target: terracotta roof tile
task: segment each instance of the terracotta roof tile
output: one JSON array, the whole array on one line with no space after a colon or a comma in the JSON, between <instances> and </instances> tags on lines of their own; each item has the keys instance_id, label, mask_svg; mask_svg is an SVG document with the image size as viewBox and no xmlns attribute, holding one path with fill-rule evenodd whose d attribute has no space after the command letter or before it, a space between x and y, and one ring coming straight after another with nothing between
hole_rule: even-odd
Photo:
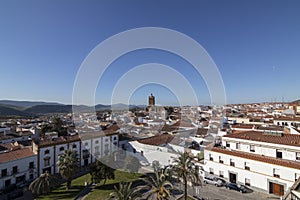
<instances>
[{"instance_id":1,"label":"terracotta roof tile","mask_svg":"<svg viewBox=\"0 0 300 200\"><path fill-rule=\"evenodd\" d=\"M35 155L31 149L29 148L25 148L21 149L13 151L2 153L0 155L0 163L5 163L11 161L20 159Z\"/></svg>"},{"instance_id":2,"label":"terracotta roof tile","mask_svg":"<svg viewBox=\"0 0 300 200\"><path fill-rule=\"evenodd\" d=\"M300 135L292 134L282 134L281 136L265 134L264 132L252 131L245 131L241 132L236 132L233 134L229 134L222 137L225 138L232 138L248 140L262 142L277 144L285 145L294 146L300 147Z\"/></svg>"},{"instance_id":3,"label":"terracotta roof tile","mask_svg":"<svg viewBox=\"0 0 300 200\"><path fill-rule=\"evenodd\" d=\"M138 142L145 144L158 146L160 145L169 143L173 138L175 137L169 134L162 134L160 135L159 135L143 139L138 140Z\"/></svg>"}]
</instances>

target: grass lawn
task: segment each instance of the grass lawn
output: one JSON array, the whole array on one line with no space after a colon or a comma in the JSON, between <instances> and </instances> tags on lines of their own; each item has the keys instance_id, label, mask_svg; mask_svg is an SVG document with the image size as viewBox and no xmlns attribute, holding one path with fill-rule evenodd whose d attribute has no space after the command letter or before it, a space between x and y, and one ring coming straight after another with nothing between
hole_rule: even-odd
<instances>
[{"instance_id":1,"label":"grass lawn","mask_svg":"<svg viewBox=\"0 0 300 200\"><path fill-rule=\"evenodd\" d=\"M108 180L104 186L103 183L104 182L99 183L93 190L93 191L89 193L89 194L85 200L106 200L110 193L114 191L114 185L117 184L117 186L119 182L126 181L126 182L135 181L144 176L141 174L136 174L136 175L122 171L116 171L115 174L115 179L113 180Z\"/></svg>"},{"instance_id":2,"label":"grass lawn","mask_svg":"<svg viewBox=\"0 0 300 200\"><path fill-rule=\"evenodd\" d=\"M130 181L134 181L138 179L143 176L140 174L136 174L136 175L122 171L115 171L115 179L113 180L107 180L105 185L103 185L103 182L99 183L94 189L92 192L90 192L86 199L87 200L102 200L106 199L111 192L113 192L114 188L114 184L124 181L128 182ZM68 200L73 200L78 193L85 187L84 184L86 180L86 175L88 178L89 183L90 181L90 174L88 174L77 178L72 181L72 187L70 190L66 191L66 183L64 183L53 190L47 195L42 195L35 199L42 200L55 200L59 199Z\"/></svg>"},{"instance_id":3,"label":"grass lawn","mask_svg":"<svg viewBox=\"0 0 300 200\"><path fill-rule=\"evenodd\" d=\"M66 191L66 183L64 183L59 186L55 189L50 192L50 193L51 194L39 196L38 198L35 199L42 200L55 200L53 199L73 200L76 195L85 187L84 185L86 180L86 176L88 177L88 181L90 181L90 174L86 174L88 175L84 175L73 180L72 181L72 187L70 190Z\"/></svg>"}]
</instances>

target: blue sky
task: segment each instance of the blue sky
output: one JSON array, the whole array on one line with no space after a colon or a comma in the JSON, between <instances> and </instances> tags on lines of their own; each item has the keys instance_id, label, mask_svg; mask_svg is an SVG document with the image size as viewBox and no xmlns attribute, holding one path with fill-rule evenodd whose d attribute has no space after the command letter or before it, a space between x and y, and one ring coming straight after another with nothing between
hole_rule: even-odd
<instances>
[{"instance_id":1,"label":"blue sky","mask_svg":"<svg viewBox=\"0 0 300 200\"><path fill-rule=\"evenodd\" d=\"M218 67L223 79L228 103L258 102L284 99L285 101L299 99L300 49L300 1L162 1L59 1L13 1L0 1L0 99L33 100L54 101L64 103L72 103L73 84L79 67L91 50L104 40L118 33L129 29L143 27L162 27L179 31L191 37L203 46L210 55ZM109 104L112 89L119 78L134 66L154 62L169 65L184 75L190 82L197 95L199 103L208 103L210 97L204 81L186 61L171 53L148 49L129 53L114 62L105 73L98 86L96 97L96 103ZM147 104L147 95L153 92L159 104L177 104L176 95L166 88L155 84L141 86L130 99L130 103L137 104ZM188 98L183 104L190 104Z\"/></svg>"}]
</instances>

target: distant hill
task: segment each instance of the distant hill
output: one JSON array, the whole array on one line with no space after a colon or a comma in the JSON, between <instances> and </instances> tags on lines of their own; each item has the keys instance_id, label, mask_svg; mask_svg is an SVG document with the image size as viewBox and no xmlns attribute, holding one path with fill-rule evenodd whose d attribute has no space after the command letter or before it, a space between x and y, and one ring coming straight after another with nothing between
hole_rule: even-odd
<instances>
[{"instance_id":1,"label":"distant hill","mask_svg":"<svg viewBox=\"0 0 300 200\"><path fill-rule=\"evenodd\" d=\"M0 116L19 116L21 117L32 116L35 114L31 114L17 109L4 105L0 105Z\"/></svg>"},{"instance_id":2,"label":"distant hill","mask_svg":"<svg viewBox=\"0 0 300 200\"><path fill-rule=\"evenodd\" d=\"M28 108L33 106L42 105L63 105L58 103L53 102L49 102L35 101L23 101L7 100L0 100L0 104L4 105L8 105L15 106L23 108Z\"/></svg>"},{"instance_id":3,"label":"distant hill","mask_svg":"<svg viewBox=\"0 0 300 200\"><path fill-rule=\"evenodd\" d=\"M56 103L40 102L22 101L0 100L0 116L33 116L49 114L60 113L71 113L72 111L72 105L67 105ZM129 106L129 109L136 108L143 108L144 106L129 105L118 103L120 104L114 104L113 106L109 105L98 104L94 107L96 111L109 110L112 108L115 110L123 110L128 108ZM92 111L94 108L91 106L79 105L75 105L74 107L77 111L81 112L88 111Z\"/></svg>"},{"instance_id":4,"label":"distant hill","mask_svg":"<svg viewBox=\"0 0 300 200\"><path fill-rule=\"evenodd\" d=\"M37 105L26 109L24 111L28 113L33 113L37 115L49 114L54 113L68 113L72 112L72 106L70 105Z\"/></svg>"},{"instance_id":5,"label":"distant hill","mask_svg":"<svg viewBox=\"0 0 300 200\"><path fill-rule=\"evenodd\" d=\"M292 103L300 105L300 99L292 102L290 103Z\"/></svg>"}]
</instances>

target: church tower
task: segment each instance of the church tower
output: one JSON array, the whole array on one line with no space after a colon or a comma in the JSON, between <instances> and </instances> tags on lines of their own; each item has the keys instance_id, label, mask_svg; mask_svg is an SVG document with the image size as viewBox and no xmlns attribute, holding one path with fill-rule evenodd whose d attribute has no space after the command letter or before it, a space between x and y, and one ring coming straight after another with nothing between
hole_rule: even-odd
<instances>
[{"instance_id":1,"label":"church tower","mask_svg":"<svg viewBox=\"0 0 300 200\"><path fill-rule=\"evenodd\" d=\"M148 98L148 106L154 106L155 104L155 98L152 93L151 94Z\"/></svg>"}]
</instances>

